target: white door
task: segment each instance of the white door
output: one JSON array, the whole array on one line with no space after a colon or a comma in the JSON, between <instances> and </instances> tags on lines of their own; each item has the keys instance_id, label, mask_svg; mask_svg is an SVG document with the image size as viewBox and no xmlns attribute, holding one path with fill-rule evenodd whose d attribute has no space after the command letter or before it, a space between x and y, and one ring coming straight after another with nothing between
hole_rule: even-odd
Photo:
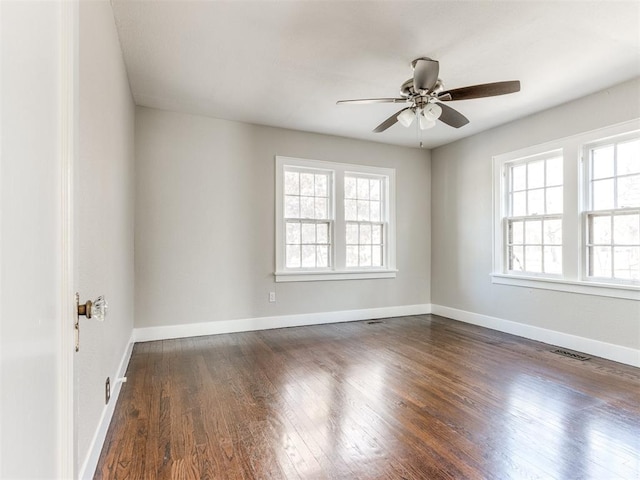
<instances>
[{"instance_id":1,"label":"white door","mask_svg":"<svg viewBox=\"0 0 640 480\"><path fill-rule=\"evenodd\" d=\"M75 2L23 2L0 0L0 382L0 478L50 478L71 477L73 466L72 400L71 384L73 337L70 327L73 313L70 244L71 220L70 177L73 154L74 115L73 108L75 55L73 46L76 27Z\"/></svg>"}]
</instances>

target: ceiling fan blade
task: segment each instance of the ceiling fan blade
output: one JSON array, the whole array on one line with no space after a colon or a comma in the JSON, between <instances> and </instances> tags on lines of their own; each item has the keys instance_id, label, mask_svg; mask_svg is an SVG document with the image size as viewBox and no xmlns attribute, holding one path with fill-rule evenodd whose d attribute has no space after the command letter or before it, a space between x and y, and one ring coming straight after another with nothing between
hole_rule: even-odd
<instances>
[{"instance_id":1,"label":"ceiling fan blade","mask_svg":"<svg viewBox=\"0 0 640 480\"><path fill-rule=\"evenodd\" d=\"M346 100L342 100L335 102L338 104L363 104L386 103L404 103L409 100L406 98L374 98L372 99L362 99Z\"/></svg>"},{"instance_id":2,"label":"ceiling fan blade","mask_svg":"<svg viewBox=\"0 0 640 480\"><path fill-rule=\"evenodd\" d=\"M442 108L442 112L438 119L444 123L450 126L455 128L459 128L469 123L469 121L466 117L456 110L443 103L436 103Z\"/></svg>"},{"instance_id":3,"label":"ceiling fan blade","mask_svg":"<svg viewBox=\"0 0 640 480\"><path fill-rule=\"evenodd\" d=\"M507 81L483 84L465 87L444 91L438 95L439 99L446 101L452 100L452 101L472 99L488 97L514 93L520 91L520 82L516 80L517 81Z\"/></svg>"},{"instance_id":4,"label":"ceiling fan blade","mask_svg":"<svg viewBox=\"0 0 640 480\"><path fill-rule=\"evenodd\" d=\"M407 107L393 114L374 129L373 132L378 133L380 133L384 131L395 124L398 120L397 118L400 113L411 108L412 107Z\"/></svg>"},{"instance_id":5,"label":"ceiling fan blade","mask_svg":"<svg viewBox=\"0 0 640 480\"><path fill-rule=\"evenodd\" d=\"M414 71L413 84L415 91L431 91L437 82L439 73L439 62L428 58L419 58L413 62Z\"/></svg>"}]
</instances>

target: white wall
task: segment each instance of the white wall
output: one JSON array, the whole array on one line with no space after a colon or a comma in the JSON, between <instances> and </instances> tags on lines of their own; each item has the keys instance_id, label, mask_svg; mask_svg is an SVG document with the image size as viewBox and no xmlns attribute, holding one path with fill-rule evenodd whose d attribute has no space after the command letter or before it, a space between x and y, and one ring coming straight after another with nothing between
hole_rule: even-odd
<instances>
[{"instance_id":1,"label":"white wall","mask_svg":"<svg viewBox=\"0 0 640 480\"><path fill-rule=\"evenodd\" d=\"M492 156L640 117L640 80L636 79L598 93L433 150L432 155L433 194L432 199L432 304L520 323L634 349L640 349L640 302L543 290L491 284L492 267Z\"/></svg>"},{"instance_id":2,"label":"white wall","mask_svg":"<svg viewBox=\"0 0 640 480\"><path fill-rule=\"evenodd\" d=\"M88 459L92 443L106 410L104 392L106 378L110 377L114 390L118 367L127 349L133 327L134 299L134 193L134 106L127 79L110 3L106 1L80 2L79 57L79 148L75 173L75 280L82 303L103 293L110 305L105 323L81 318L80 349L75 358L75 400L76 410L77 472L92 475L92 471L84 472L83 467L91 469L96 459Z\"/></svg>"},{"instance_id":3,"label":"white wall","mask_svg":"<svg viewBox=\"0 0 640 480\"><path fill-rule=\"evenodd\" d=\"M430 159L427 151L239 123L138 107L136 115L136 327L148 327L285 315L421 304L429 304L430 278ZM275 283L274 209L275 155L281 155L349 163L357 163L396 168L397 196L397 278L376 280ZM268 303L268 291L276 291L277 303Z\"/></svg>"},{"instance_id":4,"label":"white wall","mask_svg":"<svg viewBox=\"0 0 640 480\"><path fill-rule=\"evenodd\" d=\"M62 311L62 174L61 121L66 106L60 96L66 64L61 59L66 21L58 2L0 2L0 309L0 478L54 478L61 473L59 463L64 461L60 443L61 429L57 419L61 396L60 332L63 320Z\"/></svg>"}]
</instances>

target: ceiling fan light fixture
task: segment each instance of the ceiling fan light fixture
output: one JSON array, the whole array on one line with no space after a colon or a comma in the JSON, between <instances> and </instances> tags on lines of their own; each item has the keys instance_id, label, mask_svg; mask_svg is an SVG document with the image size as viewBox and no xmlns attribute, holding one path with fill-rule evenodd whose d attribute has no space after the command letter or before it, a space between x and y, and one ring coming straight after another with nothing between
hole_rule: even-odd
<instances>
[{"instance_id":1,"label":"ceiling fan light fixture","mask_svg":"<svg viewBox=\"0 0 640 480\"><path fill-rule=\"evenodd\" d=\"M423 110L423 115L427 118L434 121L438 119L442 113L442 108L437 104L433 103L429 103Z\"/></svg>"},{"instance_id":2,"label":"ceiling fan light fixture","mask_svg":"<svg viewBox=\"0 0 640 480\"><path fill-rule=\"evenodd\" d=\"M424 110L419 116L419 126L421 130L424 130L429 129L434 127L436 123L435 119L425 115L425 114Z\"/></svg>"},{"instance_id":3,"label":"ceiling fan light fixture","mask_svg":"<svg viewBox=\"0 0 640 480\"><path fill-rule=\"evenodd\" d=\"M415 112L413 109L409 108L402 111L398 114L397 119L404 127L409 127L413 122L415 116Z\"/></svg>"}]
</instances>

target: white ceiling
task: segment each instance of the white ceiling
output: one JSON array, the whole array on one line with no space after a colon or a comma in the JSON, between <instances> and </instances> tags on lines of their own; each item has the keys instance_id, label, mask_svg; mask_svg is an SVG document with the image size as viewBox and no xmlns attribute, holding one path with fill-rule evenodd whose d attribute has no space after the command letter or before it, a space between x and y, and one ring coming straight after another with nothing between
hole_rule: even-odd
<instances>
[{"instance_id":1,"label":"white ceiling","mask_svg":"<svg viewBox=\"0 0 640 480\"><path fill-rule=\"evenodd\" d=\"M429 1L153 1L111 0L133 95L138 105L246 122L416 147L421 139L426 147L438 146L608 87L640 75L640 1L615 2ZM397 124L381 134L370 131L402 106L392 104L336 105L337 100L344 99L397 96L401 84L413 75L409 62L423 55L440 61L440 76L447 89L504 80L521 80L522 91L512 95L448 103L469 118L471 123L457 130L441 123L419 135L415 125L407 129Z\"/></svg>"}]
</instances>

